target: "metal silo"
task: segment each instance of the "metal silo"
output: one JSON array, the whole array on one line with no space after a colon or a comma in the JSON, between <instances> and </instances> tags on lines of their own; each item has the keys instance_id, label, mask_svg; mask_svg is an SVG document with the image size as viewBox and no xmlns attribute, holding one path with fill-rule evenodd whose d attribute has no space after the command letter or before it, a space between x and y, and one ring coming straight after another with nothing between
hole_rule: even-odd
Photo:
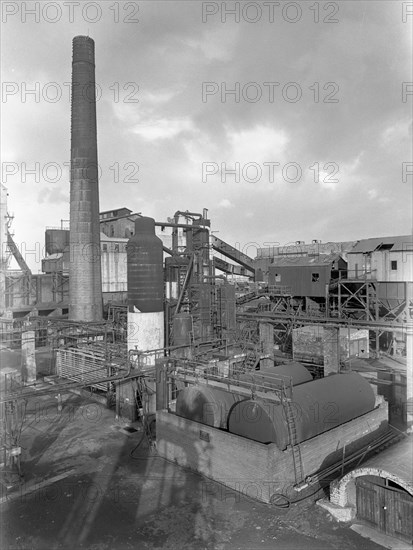
<instances>
[{"instance_id":1,"label":"metal silo","mask_svg":"<svg viewBox=\"0 0 413 550\"><path fill-rule=\"evenodd\" d=\"M135 220L135 233L128 242L127 247L128 324L128 350L136 349L144 352L150 350L164 348L164 310L163 243L155 234L155 220L147 217L140 217ZM155 356L149 356L146 361L147 365L154 364Z\"/></svg>"},{"instance_id":2,"label":"metal silo","mask_svg":"<svg viewBox=\"0 0 413 550\"><path fill-rule=\"evenodd\" d=\"M127 272L128 304L129 308L134 307L141 312L158 312L163 311L164 281L163 274L163 245L162 241L155 233L155 220L148 217L141 217L136 219L134 235L129 240L127 244Z\"/></svg>"}]
</instances>

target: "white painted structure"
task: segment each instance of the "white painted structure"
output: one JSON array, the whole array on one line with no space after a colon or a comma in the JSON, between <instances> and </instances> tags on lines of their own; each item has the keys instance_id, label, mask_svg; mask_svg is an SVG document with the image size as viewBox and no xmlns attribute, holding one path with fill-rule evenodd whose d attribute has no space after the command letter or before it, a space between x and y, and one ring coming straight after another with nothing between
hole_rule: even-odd
<instances>
[{"instance_id":1,"label":"white painted structure","mask_svg":"<svg viewBox=\"0 0 413 550\"><path fill-rule=\"evenodd\" d=\"M376 280L382 282L406 282L413 281L413 239L412 235L376 238L360 240L347 255L348 267L348 278Z\"/></svg>"},{"instance_id":2,"label":"white painted structure","mask_svg":"<svg viewBox=\"0 0 413 550\"><path fill-rule=\"evenodd\" d=\"M135 308L134 312L128 311L128 350L136 350L144 352L152 350L158 350L164 347L164 315L163 311L159 312L147 312L143 313ZM152 355L153 361L146 364L155 364L155 355Z\"/></svg>"}]
</instances>

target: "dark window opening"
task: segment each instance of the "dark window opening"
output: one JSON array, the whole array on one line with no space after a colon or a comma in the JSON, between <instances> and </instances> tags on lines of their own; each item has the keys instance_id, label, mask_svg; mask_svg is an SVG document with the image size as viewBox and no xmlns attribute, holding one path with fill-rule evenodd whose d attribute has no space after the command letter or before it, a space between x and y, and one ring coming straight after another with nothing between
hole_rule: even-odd
<instances>
[{"instance_id":1,"label":"dark window opening","mask_svg":"<svg viewBox=\"0 0 413 550\"><path fill-rule=\"evenodd\" d=\"M114 250L115 252L119 252L119 244L115 244L114 246Z\"/></svg>"},{"instance_id":2,"label":"dark window opening","mask_svg":"<svg viewBox=\"0 0 413 550\"><path fill-rule=\"evenodd\" d=\"M397 270L397 261L391 261L391 270Z\"/></svg>"},{"instance_id":3,"label":"dark window opening","mask_svg":"<svg viewBox=\"0 0 413 550\"><path fill-rule=\"evenodd\" d=\"M318 282L319 280L319 273L312 273L312 282Z\"/></svg>"},{"instance_id":4,"label":"dark window opening","mask_svg":"<svg viewBox=\"0 0 413 550\"><path fill-rule=\"evenodd\" d=\"M102 250L103 252L107 252L107 244L103 244L102 246Z\"/></svg>"},{"instance_id":5,"label":"dark window opening","mask_svg":"<svg viewBox=\"0 0 413 550\"><path fill-rule=\"evenodd\" d=\"M394 243L387 244L383 244L383 243L379 245L375 250L389 250L393 248L394 244Z\"/></svg>"},{"instance_id":6,"label":"dark window opening","mask_svg":"<svg viewBox=\"0 0 413 550\"><path fill-rule=\"evenodd\" d=\"M111 225L110 228L110 236L113 237L114 237L115 230L113 225Z\"/></svg>"}]
</instances>

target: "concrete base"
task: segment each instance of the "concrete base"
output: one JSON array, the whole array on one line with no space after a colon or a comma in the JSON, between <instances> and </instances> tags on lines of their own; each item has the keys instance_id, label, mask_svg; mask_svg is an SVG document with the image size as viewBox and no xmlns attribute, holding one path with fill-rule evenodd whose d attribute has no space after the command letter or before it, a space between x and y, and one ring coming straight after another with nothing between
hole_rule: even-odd
<instances>
[{"instance_id":1,"label":"concrete base","mask_svg":"<svg viewBox=\"0 0 413 550\"><path fill-rule=\"evenodd\" d=\"M352 507L343 507L336 505L332 503L327 499L321 499L315 503L322 508L328 511L337 521L342 522L349 522L353 520L355 516L355 509Z\"/></svg>"}]
</instances>

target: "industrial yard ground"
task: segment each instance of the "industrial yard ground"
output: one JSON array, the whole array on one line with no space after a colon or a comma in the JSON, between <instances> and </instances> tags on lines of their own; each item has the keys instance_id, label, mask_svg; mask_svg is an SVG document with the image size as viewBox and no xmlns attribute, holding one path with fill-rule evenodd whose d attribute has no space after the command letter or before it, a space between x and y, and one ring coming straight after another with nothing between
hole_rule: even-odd
<instances>
[{"instance_id":1,"label":"industrial yard ground","mask_svg":"<svg viewBox=\"0 0 413 550\"><path fill-rule=\"evenodd\" d=\"M24 484L3 494L1 506L1 548L9 550L82 549L187 549L266 548L289 549L362 549L377 550L380 546L354 532L349 526L335 522L328 513L309 500L283 508L262 504L164 460L151 453L146 441L131 454L141 438L140 425L137 432L127 432L125 422L116 419L113 411L83 396L68 393L62 397L62 410L58 412L58 403L53 394L31 398L28 402L21 440L23 449L22 464ZM45 382L39 382L39 387L44 388Z\"/></svg>"}]
</instances>

